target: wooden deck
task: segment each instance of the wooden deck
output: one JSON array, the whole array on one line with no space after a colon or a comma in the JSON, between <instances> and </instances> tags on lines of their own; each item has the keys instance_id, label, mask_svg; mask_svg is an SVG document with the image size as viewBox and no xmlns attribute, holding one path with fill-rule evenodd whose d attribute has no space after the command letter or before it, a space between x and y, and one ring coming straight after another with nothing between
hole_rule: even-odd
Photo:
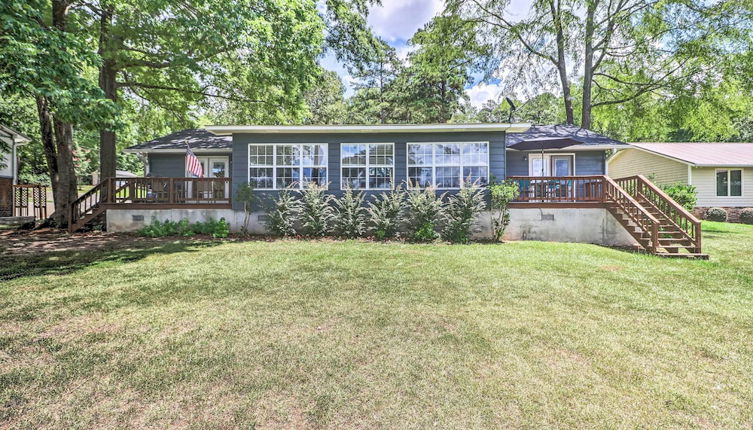
<instances>
[{"instance_id":1,"label":"wooden deck","mask_svg":"<svg viewBox=\"0 0 753 430\"><path fill-rule=\"evenodd\" d=\"M587 176L546 177L516 176L507 178L519 184L520 196L510 204L514 208L603 208L608 210L623 227L647 252L669 256L703 258L700 221L643 176L613 179L603 175ZM99 184L71 204L69 230L76 231L101 216L110 208L129 209L220 208L231 208L231 180L227 178L109 178Z\"/></svg>"},{"instance_id":2,"label":"wooden deck","mask_svg":"<svg viewBox=\"0 0 753 430\"><path fill-rule=\"evenodd\" d=\"M616 179L601 175L593 176L545 177L515 176L507 178L519 184L520 195L510 206L516 208L606 208L617 220L646 251L663 256L708 258L702 251L701 223L698 219L643 176L634 176Z\"/></svg>"},{"instance_id":3,"label":"wooden deck","mask_svg":"<svg viewBox=\"0 0 753 430\"><path fill-rule=\"evenodd\" d=\"M103 214L109 208L130 209L216 208L231 208L231 178L152 178L138 177L136 178L108 178L94 187L71 204L69 218L69 231L76 231Z\"/></svg>"}]
</instances>

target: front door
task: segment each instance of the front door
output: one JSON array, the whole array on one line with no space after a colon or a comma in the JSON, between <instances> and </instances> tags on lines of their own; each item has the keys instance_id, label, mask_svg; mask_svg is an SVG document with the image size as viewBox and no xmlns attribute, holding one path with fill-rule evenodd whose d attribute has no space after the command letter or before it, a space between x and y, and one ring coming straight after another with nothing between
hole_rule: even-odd
<instances>
[{"instance_id":1,"label":"front door","mask_svg":"<svg viewBox=\"0 0 753 430\"><path fill-rule=\"evenodd\" d=\"M572 176L571 156L566 156L552 155L550 163L553 176L559 176L557 177L568 176Z\"/></svg>"},{"instance_id":2,"label":"front door","mask_svg":"<svg viewBox=\"0 0 753 430\"><path fill-rule=\"evenodd\" d=\"M229 158L225 156L199 156L198 158L203 170L205 178L224 178L228 176L229 172ZM220 200L229 198L229 182L222 182L213 181L204 183L198 186L197 192L199 197L203 199L216 199Z\"/></svg>"},{"instance_id":3,"label":"front door","mask_svg":"<svg viewBox=\"0 0 753 430\"><path fill-rule=\"evenodd\" d=\"M529 156L529 176L555 176L560 177L573 175L572 161L575 156L569 155L547 154L537 154L531 153Z\"/></svg>"}]
</instances>

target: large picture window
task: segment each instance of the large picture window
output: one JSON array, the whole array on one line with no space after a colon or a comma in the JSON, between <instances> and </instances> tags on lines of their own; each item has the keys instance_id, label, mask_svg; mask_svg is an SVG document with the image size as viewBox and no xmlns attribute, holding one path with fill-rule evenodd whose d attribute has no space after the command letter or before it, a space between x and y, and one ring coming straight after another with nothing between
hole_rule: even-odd
<instances>
[{"instance_id":1,"label":"large picture window","mask_svg":"<svg viewBox=\"0 0 753 430\"><path fill-rule=\"evenodd\" d=\"M394 143L345 144L341 145L341 188L361 189L366 190L388 190L393 187L394 177Z\"/></svg>"},{"instance_id":2,"label":"large picture window","mask_svg":"<svg viewBox=\"0 0 753 430\"><path fill-rule=\"evenodd\" d=\"M311 183L322 185L327 184L327 144L249 144L249 183L257 189L264 190L280 189L292 186L298 188L302 188Z\"/></svg>"},{"instance_id":3,"label":"large picture window","mask_svg":"<svg viewBox=\"0 0 753 430\"><path fill-rule=\"evenodd\" d=\"M441 189L454 189L475 183L481 186L487 185L489 180L489 142L474 142L472 143L408 143L408 182L410 188L423 188L431 186Z\"/></svg>"},{"instance_id":4,"label":"large picture window","mask_svg":"<svg viewBox=\"0 0 753 430\"><path fill-rule=\"evenodd\" d=\"M729 196L736 197L742 196L742 169L720 169L716 171L716 195L720 197L725 197Z\"/></svg>"}]
</instances>

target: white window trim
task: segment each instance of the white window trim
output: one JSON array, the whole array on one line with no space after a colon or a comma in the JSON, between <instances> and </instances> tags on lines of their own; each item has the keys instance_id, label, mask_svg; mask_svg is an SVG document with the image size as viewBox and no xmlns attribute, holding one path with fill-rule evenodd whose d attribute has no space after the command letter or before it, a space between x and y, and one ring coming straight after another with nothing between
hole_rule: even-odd
<instances>
[{"instance_id":1,"label":"white window trim","mask_svg":"<svg viewBox=\"0 0 753 430\"><path fill-rule=\"evenodd\" d=\"M575 176L576 168L576 153L551 153L545 152L544 157L549 160L549 165L550 175L551 177L551 157L564 156L570 156L572 161L571 166L572 171L571 176ZM526 156L528 160L528 170L529 176L533 176L532 165L532 158L541 158L541 152L529 152Z\"/></svg>"},{"instance_id":2,"label":"white window trim","mask_svg":"<svg viewBox=\"0 0 753 430\"><path fill-rule=\"evenodd\" d=\"M297 185L297 189L303 189L303 168L327 168L325 184L329 181L329 149L327 143L315 142L282 142L268 143L256 142L248 144L247 157L247 181L251 183L250 168L271 168L273 173L272 178L272 188L254 188L254 190L265 191L274 191L284 189L277 186L277 168L298 168L300 180ZM327 161L326 165L308 166L304 166L302 163L297 166L277 166L277 150L278 146L290 146L292 145L300 147L304 145L323 145ZM273 146L272 161L273 165L251 165L250 158L250 148L253 146Z\"/></svg>"},{"instance_id":3,"label":"white window trim","mask_svg":"<svg viewBox=\"0 0 753 430\"><path fill-rule=\"evenodd\" d=\"M464 188L464 178L462 173L464 167L486 167L487 172L487 180L491 181L490 172L490 163L491 143L488 141L443 141L417 142L406 142L406 183L408 189L423 189L419 187L412 187L411 184L409 169L412 167L432 167L432 186L439 190L458 190ZM487 144L487 149L486 166L473 165L473 164L467 166L463 165L462 144L479 144L481 143ZM436 167L460 167L460 187L436 187ZM460 164L436 164L435 159L437 145L446 145L449 144L461 144L460 159ZM411 165L408 148L410 144L428 145L432 145L432 165Z\"/></svg>"},{"instance_id":4,"label":"white window trim","mask_svg":"<svg viewBox=\"0 0 753 430\"><path fill-rule=\"evenodd\" d=\"M726 198L739 199L745 197L744 182L744 168L716 168L714 176L714 183L715 197L722 198ZM735 196L731 195L731 183L730 172L735 170L739 170L740 172L741 191L739 196ZM727 171L727 195L723 196L718 195L717 180L717 174L721 171Z\"/></svg>"},{"instance_id":5,"label":"white window trim","mask_svg":"<svg viewBox=\"0 0 753 430\"><path fill-rule=\"evenodd\" d=\"M390 190L391 188L395 188L395 160L396 156L395 151L395 142L342 142L340 145L339 159L340 165L340 179L338 189L343 190L343 169L348 168L366 168L366 186L363 188L358 188L358 190L363 190L367 191L374 190ZM343 165L343 145L366 145L367 149L365 163L364 165ZM380 167L392 169L392 174L390 182L393 186L390 188L379 187L377 188L371 188L369 184L369 167L381 168ZM370 164L369 157L369 149L368 145L391 145L392 149L392 159L393 161L391 165L385 164Z\"/></svg>"}]
</instances>

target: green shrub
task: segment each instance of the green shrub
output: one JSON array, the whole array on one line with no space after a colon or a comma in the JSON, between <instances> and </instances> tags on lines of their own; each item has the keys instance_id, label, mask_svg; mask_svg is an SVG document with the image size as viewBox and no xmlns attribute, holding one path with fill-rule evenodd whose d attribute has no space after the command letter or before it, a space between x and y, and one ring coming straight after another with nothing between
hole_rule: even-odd
<instances>
[{"instance_id":1,"label":"green shrub","mask_svg":"<svg viewBox=\"0 0 753 430\"><path fill-rule=\"evenodd\" d=\"M421 190L413 190L408 192L406 203L406 209L408 233L410 238L415 241L422 242L428 242L436 240L439 236L435 230L437 224L441 219L443 215L443 208L442 201L446 195L444 194L437 198L435 188L431 187Z\"/></svg>"},{"instance_id":2,"label":"green shrub","mask_svg":"<svg viewBox=\"0 0 753 430\"><path fill-rule=\"evenodd\" d=\"M517 182L508 180L500 182L494 183L489 186L491 207L492 212L491 217L491 230L495 241L500 241L502 238L506 229L510 222L509 203L519 196L519 186Z\"/></svg>"},{"instance_id":3,"label":"green shrub","mask_svg":"<svg viewBox=\"0 0 753 430\"><path fill-rule=\"evenodd\" d=\"M191 226L193 232L197 234L210 235L215 238L224 238L229 235L230 227L229 223L223 218L217 221L211 219L205 222L197 222Z\"/></svg>"},{"instance_id":4,"label":"green shrub","mask_svg":"<svg viewBox=\"0 0 753 430\"><path fill-rule=\"evenodd\" d=\"M177 222L168 220L161 222L157 219L153 218L150 224L142 228L139 232L140 235L150 237L184 236L185 237L193 236L197 234L210 235L216 238L224 238L228 236L230 231L230 226L223 217L218 221L210 219L206 222L199 222L192 224L185 218Z\"/></svg>"},{"instance_id":5,"label":"green shrub","mask_svg":"<svg viewBox=\"0 0 753 430\"><path fill-rule=\"evenodd\" d=\"M267 213L268 218L266 223L269 230L272 234L279 236L291 236L296 234L295 225L295 219L299 216L300 208L300 202L295 199L288 187L279 191L278 195L273 201L269 211Z\"/></svg>"},{"instance_id":6,"label":"green shrub","mask_svg":"<svg viewBox=\"0 0 753 430\"><path fill-rule=\"evenodd\" d=\"M392 238L398 235L399 229L403 219L403 206L405 198L405 194L400 188L387 193L383 193L373 197L373 201L368 203L367 211L371 228L376 239L381 240Z\"/></svg>"},{"instance_id":7,"label":"green shrub","mask_svg":"<svg viewBox=\"0 0 753 430\"><path fill-rule=\"evenodd\" d=\"M254 197L254 190L252 184L245 182L239 185L235 195L235 201L243 204L244 216L243 224L241 227L241 233L245 235L249 234L248 226L252 210L252 205Z\"/></svg>"},{"instance_id":8,"label":"green shrub","mask_svg":"<svg viewBox=\"0 0 753 430\"><path fill-rule=\"evenodd\" d=\"M697 201L697 192L695 186L681 183L677 183L675 184L659 186L667 195L689 211L691 211L695 208Z\"/></svg>"},{"instance_id":9,"label":"green shrub","mask_svg":"<svg viewBox=\"0 0 753 430\"><path fill-rule=\"evenodd\" d=\"M753 224L753 208L746 208L741 210L740 215L740 222L746 224Z\"/></svg>"},{"instance_id":10,"label":"green shrub","mask_svg":"<svg viewBox=\"0 0 753 430\"><path fill-rule=\"evenodd\" d=\"M326 194L326 186L310 183L305 189L299 192L301 197L300 202L299 220L304 234L312 236L325 236L330 232L333 226L334 216L334 211L331 203L332 199L331 195Z\"/></svg>"},{"instance_id":11,"label":"green shrub","mask_svg":"<svg viewBox=\"0 0 753 430\"><path fill-rule=\"evenodd\" d=\"M727 221L728 216L727 211L722 208L715 207L713 208L709 208L705 213L705 219L712 221L724 222Z\"/></svg>"},{"instance_id":12,"label":"green shrub","mask_svg":"<svg viewBox=\"0 0 753 430\"><path fill-rule=\"evenodd\" d=\"M364 201L364 196L363 192L354 193L352 189L346 188L341 198L333 200L335 204L334 211L334 223L337 234L343 237L350 238L362 237L365 231L366 217L366 210L363 205Z\"/></svg>"},{"instance_id":13,"label":"green shrub","mask_svg":"<svg viewBox=\"0 0 753 430\"><path fill-rule=\"evenodd\" d=\"M470 241L472 224L486 206L482 190L475 184L471 186L462 188L457 194L450 196L447 203L444 208L444 220L442 234L443 239L449 241L457 243L467 243Z\"/></svg>"}]
</instances>

